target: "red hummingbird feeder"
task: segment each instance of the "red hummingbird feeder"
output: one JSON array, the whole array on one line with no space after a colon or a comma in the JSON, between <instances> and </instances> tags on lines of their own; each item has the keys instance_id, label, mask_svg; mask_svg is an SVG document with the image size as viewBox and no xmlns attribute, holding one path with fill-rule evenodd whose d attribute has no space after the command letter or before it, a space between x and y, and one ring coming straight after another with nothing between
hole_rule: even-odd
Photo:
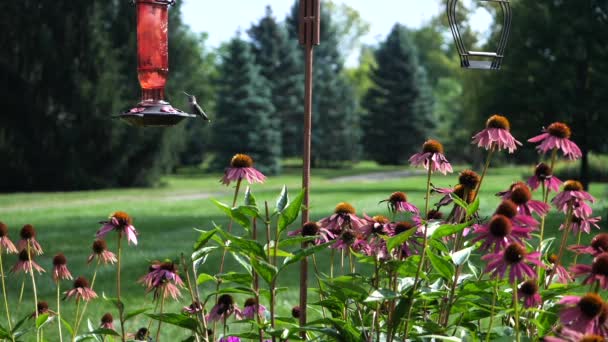
<instances>
[{"instance_id":1,"label":"red hummingbird feeder","mask_svg":"<svg viewBox=\"0 0 608 342\"><path fill-rule=\"evenodd\" d=\"M135 0L137 14L138 72L138 77L142 92L141 102L135 107L120 114L119 117L133 125L140 126L173 126L186 118L195 116L175 108L164 98L165 87L168 74L168 7L173 4L176 0Z\"/></svg>"}]
</instances>

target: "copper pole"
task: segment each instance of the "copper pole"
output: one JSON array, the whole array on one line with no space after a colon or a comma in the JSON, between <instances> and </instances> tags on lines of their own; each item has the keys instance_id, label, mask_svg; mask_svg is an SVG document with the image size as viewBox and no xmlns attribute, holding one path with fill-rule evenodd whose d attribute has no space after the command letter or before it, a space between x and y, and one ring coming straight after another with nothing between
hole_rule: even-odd
<instances>
[{"instance_id":1,"label":"copper pole","mask_svg":"<svg viewBox=\"0 0 608 342\"><path fill-rule=\"evenodd\" d=\"M300 0L299 9L299 40L300 44L305 46L305 87L303 147L302 185L304 192L302 215L302 226L309 221L309 200L310 190L311 156L312 118L312 99L313 77L313 46L319 44L320 38L320 0ZM308 262L307 258L303 258L300 264L300 315L299 320L300 326L305 326L307 321L307 298L308 276ZM306 332L302 331L301 337L306 340ZM306 248L306 243L302 243L302 248Z\"/></svg>"}]
</instances>

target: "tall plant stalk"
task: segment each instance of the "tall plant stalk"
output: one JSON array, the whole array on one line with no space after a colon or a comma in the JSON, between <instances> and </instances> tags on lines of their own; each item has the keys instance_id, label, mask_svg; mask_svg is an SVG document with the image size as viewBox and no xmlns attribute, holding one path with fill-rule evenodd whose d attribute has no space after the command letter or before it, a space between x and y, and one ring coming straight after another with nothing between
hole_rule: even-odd
<instances>
[{"instance_id":1,"label":"tall plant stalk","mask_svg":"<svg viewBox=\"0 0 608 342\"><path fill-rule=\"evenodd\" d=\"M119 319L121 327L121 338L122 342L126 342L126 337L124 323L124 306L121 300L121 261L122 243L121 245L122 237L122 232L120 231L118 232L117 251L117 275L116 279L117 293L117 302L119 314Z\"/></svg>"},{"instance_id":2,"label":"tall plant stalk","mask_svg":"<svg viewBox=\"0 0 608 342\"><path fill-rule=\"evenodd\" d=\"M2 245L0 245L0 275L2 287L3 295L4 302L9 331L13 332L12 331L12 325L9 307L8 302L8 298L6 293L5 276L3 267L2 252ZM14 340L14 336L13 338L11 333L11 338L13 342Z\"/></svg>"}]
</instances>

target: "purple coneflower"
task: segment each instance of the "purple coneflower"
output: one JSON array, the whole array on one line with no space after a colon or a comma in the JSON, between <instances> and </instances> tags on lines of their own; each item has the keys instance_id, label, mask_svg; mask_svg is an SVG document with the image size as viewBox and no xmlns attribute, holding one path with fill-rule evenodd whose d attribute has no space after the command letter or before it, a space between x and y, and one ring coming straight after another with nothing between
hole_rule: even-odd
<instances>
[{"instance_id":1,"label":"purple coneflower","mask_svg":"<svg viewBox=\"0 0 608 342\"><path fill-rule=\"evenodd\" d=\"M389 211L394 213L401 212L409 212L414 214L418 214L419 212L418 208L414 205L408 202L407 195L403 192L394 192L386 199L379 202L387 202L388 207Z\"/></svg>"},{"instance_id":2,"label":"purple coneflower","mask_svg":"<svg viewBox=\"0 0 608 342\"><path fill-rule=\"evenodd\" d=\"M536 213L540 216L546 215L550 208L550 206L543 202L534 200L532 198L532 194L530 190L526 184L522 182L517 182L512 185L508 191L502 192L498 194L504 194L502 199L510 199L517 205L519 213L522 215L531 216L532 213Z\"/></svg>"},{"instance_id":3,"label":"purple coneflower","mask_svg":"<svg viewBox=\"0 0 608 342\"><path fill-rule=\"evenodd\" d=\"M63 253L59 253L53 257L53 278L56 283L60 280L71 280L73 279L71 274L67 267L67 260Z\"/></svg>"},{"instance_id":4,"label":"purple coneflower","mask_svg":"<svg viewBox=\"0 0 608 342\"><path fill-rule=\"evenodd\" d=\"M387 235L391 230L391 223L389 219L382 215L378 215L371 217L367 215L364 215L364 219L366 223L359 228L359 232L366 237L382 235Z\"/></svg>"},{"instance_id":5,"label":"purple coneflower","mask_svg":"<svg viewBox=\"0 0 608 342\"><path fill-rule=\"evenodd\" d=\"M511 243L517 242L521 244L523 240L530 239L530 229L513 225L512 221L506 216L499 214L495 214L487 224L481 225L477 224L474 228L474 233L479 235L472 240L472 242L482 241L482 245L480 248L483 250L488 250L492 247L494 247L494 253L496 253L504 248Z\"/></svg>"},{"instance_id":6,"label":"purple coneflower","mask_svg":"<svg viewBox=\"0 0 608 342\"><path fill-rule=\"evenodd\" d=\"M88 258L86 263L90 263L96 258L101 262L105 264L113 264L117 262L117 258L116 258L115 254L107 250L107 245L106 240L98 239L93 242L92 247L92 254Z\"/></svg>"},{"instance_id":7,"label":"purple coneflower","mask_svg":"<svg viewBox=\"0 0 608 342\"><path fill-rule=\"evenodd\" d=\"M585 284L593 284L596 280L603 289L608 289L608 252L604 252L595 256L593 260L591 265L578 264L571 267L571 271L574 277L586 276L582 283Z\"/></svg>"},{"instance_id":8,"label":"purple coneflower","mask_svg":"<svg viewBox=\"0 0 608 342\"><path fill-rule=\"evenodd\" d=\"M555 192L558 192L560 187L563 182L553 175L551 167L544 163L539 163L536 167L534 173L532 177L528 179L527 183L532 190L536 190L543 182L546 189L549 189Z\"/></svg>"},{"instance_id":9,"label":"purple coneflower","mask_svg":"<svg viewBox=\"0 0 608 342\"><path fill-rule=\"evenodd\" d=\"M325 243L331 241L335 239L335 235L326 228L321 228L317 222L311 222L307 222L300 228L296 230L289 232L287 236L295 236L300 235L304 237L319 237L313 241L308 243L313 243L317 245Z\"/></svg>"},{"instance_id":10,"label":"purple coneflower","mask_svg":"<svg viewBox=\"0 0 608 342\"><path fill-rule=\"evenodd\" d=\"M138 281L146 286L146 291L149 292L154 291L154 298L157 299L164 294L164 299L169 295L176 301L181 295L178 287L184 287L184 283L177 273L177 266L172 262L158 262L153 264L149 268L149 273L143 277Z\"/></svg>"},{"instance_id":11,"label":"purple coneflower","mask_svg":"<svg viewBox=\"0 0 608 342\"><path fill-rule=\"evenodd\" d=\"M244 309L242 311L242 315L245 319L249 319L251 320L255 319L256 315L256 306L257 308L257 313L260 317L264 317L264 312L265 314L266 309L263 305L259 304L256 298L250 298L245 301Z\"/></svg>"},{"instance_id":12,"label":"purple coneflower","mask_svg":"<svg viewBox=\"0 0 608 342\"><path fill-rule=\"evenodd\" d=\"M444 155L443 145L439 142L435 140L429 139L423 144L422 151L411 156L409 161L412 166L418 166L422 165L425 169L433 171L439 171L445 175L449 172L453 172L452 167Z\"/></svg>"},{"instance_id":13,"label":"purple coneflower","mask_svg":"<svg viewBox=\"0 0 608 342\"><path fill-rule=\"evenodd\" d=\"M122 237L123 232L127 237L128 243L131 244L131 242L135 245L137 245L137 232L135 228L132 224L132 218L126 213L122 211L117 211L110 216L109 221L105 221L99 222L104 225L97 231L96 236L97 239L101 239L109 232L113 230L117 230Z\"/></svg>"},{"instance_id":14,"label":"purple coneflower","mask_svg":"<svg viewBox=\"0 0 608 342\"><path fill-rule=\"evenodd\" d=\"M343 229L339 236L334 240L335 242L329 247L331 248L341 250L347 250L355 243L358 238L358 237L355 232L351 229L346 228L348 229Z\"/></svg>"},{"instance_id":15,"label":"purple coneflower","mask_svg":"<svg viewBox=\"0 0 608 342\"><path fill-rule=\"evenodd\" d=\"M54 315L56 313L50 310L49 307L48 303L44 301L38 301L37 305L37 309L36 312L32 313L29 318L37 317L44 314Z\"/></svg>"},{"instance_id":16,"label":"purple coneflower","mask_svg":"<svg viewBox=\"0 0 608 342\"><path fill-rule=\"evenodd\" d=\"M528 140L528 142L536 143L540 142L536 149L543 154L554 149L558 149L562 151L564 155L571 160L575 160L581 158L582 154L581 151L577 145L569 139L571 135L571 130L566 124L559 122L551 123L548 128L544 129L544 133L543 133Z\"/></svg>"},{"instance_id":17,"label":"purple coneflower","mask_svg":"<svg viewBox=\"0 0 608 342\"><path fill-rule=\"evenodd\" d=\"M89 283L86 278L82 277L78 277L74 282L73 289L65 292L64 294L66 294L65 299L68 299L73 297L77 300L83 300L88 302L92 299L97 298L97 294L89 287Z\"/></svg>"},{"instance_id":18,"label":"purple coneflower","mask_svg":"<svg viewBox=\"0 0 608 342\"><path fill-rule=\"evenodd\" d=\"M560 313L560 320L563 325L568 328L586 334L602 334L603 327L602 326L608 316L608 308L606 304L598 294L593 293L589 293L582 297L574 296L565 296L560 300L559 304L566 306Z\"/></svg>"},{"instance_id":19,"label":"purple coneflower","mask_svg":"<svg viewBox=\"0 0 608 342\"><path fill-rule=\"evenodd\" d=\"M236 305L232 296L228 294L224 294L219 297L215 306L213 306L207 317L206 316L207 321L213 322L221 320L225 321L234 313L237 319L241 319L241 311Z\"/></svg>"},{"instance_id":20,"label":"purple coneflower","mask_svg":"<svg viewBox=\"0 0 608 342\"><path fill-rule=\"evenodd\" d=\"M524 306L527 308L535 307L541 304L542 300L539 292L539 288L537 284L536 279L530 279L525 281L519 286L518 291L518 298L523 299L524 301Z\"/></svg>"},{"instance_id":21,"label":"purple coneflower","mask_svg":"<svg viewBox=\"0 0 608 342\"><path fill-rule=\"evenodd\" d=\"M31 224L27 224L23 226L20 232L21 239L18 243L17 247L19 251L27 250L29 244L31 251L38 255L44 254L40 245L36 239L36 230Z\"/></svg>"},{"instance_id":22,"label":"purple coneflower","mask_svg":"<svg viewBox=\"0 0 608 342\"><path fill-rule=\"evenodd\" d=\"M595 236L590 242L589 246L585 245L578 245L569 247L569 249L579 254L590 254L596 256L600 254L608 251L608 233L600 233Z\"/></svg>"},{"instance_id":23,"label":"purple coneflower","mask_svg":"<svg viewBox=\"0 0 608 342\"><path fill-rule=\"evenodd\" d=\"M15 254L18 252L16 248L12 242L11 241L8 235L8 226L2 222L0 222L0 253L4 250L5 250L7 254Z\"/></svg>"},{"instance_id":24,"label":"purple coneflower","mask_svg":"<svg viewBox=\"0 0 608 342\"><path fill-rule=\"evenodd\" d=\"M572 206L574 216L581 217L589 217L592 213L592 209L586 202L595 203L595 198L585 191L582 184L578 181L574 180L569 180L564 183L563 191L557 194L555 198L552 199L552 203L556 206L557 209L567 214L570 206Z\"/></svg>"},{"instance_id":25,"label":"purple coneflower","mask_svg":"<svg viewBox=\"0 0 608 342\"><path fill-rule=\"evenodd\" d=\"M564 284L567 284L573 281L572 277L565 267L557 263L558 259L557 255L553 254L548 257L548 261L550 265L548 271L547 269L547 274L554 274L557 278L557 282Z\"/></svg>"},{"instance_id":26,"label":"purple coneflower","mask_svg":"<svg viewBox=\"0 0 608 342\"><path fill-rule=\"evenodd\" d=\"M264 183L266 177L259 171L253 167L253 159L249 156L245 154L237 154L232 157L230 164L230 167L225 170L225 173L221 181L222 184L229 185L231 181L236 181L244 179L250 184L257 183Z\"/></svg>"},{"instance_id":27,"label":"purple coneflower","mask_svg":"<svg viewBox=\"0 0 608 342\"><path fill-rule=\"evenodd\" d=\"M560 328L557 334L560 337L552 336L546 336L541 339L545 342L605 342L606 338L602 336L593 334L587 334L581 333L577 331L566 328Z\"/></svg>"},{"instance_id":28,"label":"purple coneflower","mask_svg":"<svg viewBox=\"0 0 608 342\"><path fill-rule=\"evenodd\" d=\"M512 201L508 199L504 199L499 205L495 211L495 214L503 215L510 219L513 224L519 225L525 227L529 227L532 229L536 229L540 223L531 216L524 215L520 215L518 211L518 206Z\"/></svg>"},{"instance_id":29,"label":"purple coneflower","mask_svg":"<svg viewBox=\"0 0 608 342\"><path fill-rule=\"evenodd\" d=\"M388 233L391 236L395 236L399 234L403 233L412 229L417 229L417 225L407 221L401 221L403 222L398 222L392 225L392 231ZM418 242L417 244L415 239L409 239L403 243L398 251L400 251L402 257L406 258L414 254L417 254L417 252L414 245L421 246ZM417 234L418 232L413 233Z\"/></svg>"},{"instance_id":30,"label":"purple coneflower","mask_svg":"<svg viewBox=\"0 0 608 342\"><path fill-rule=\"evenodd\" d=\"M223 337L217 342L241 342L241 339L238 337L233 336L229 336L227 337Z\"/></svg>"},{"instance_id":31,"label":"purple coneflower","mask_svg":"<svg viewBox=\"0 0 608 342\"><path fill-rule=\"evenodd\" d=\"M486 128L478 133L473 138L473 143L488 150L489 150L495 147L499 150L505 149L509 150L509 153L513 153L517 147L516 145L523 145L513 137L510 132L510 123L506 117L499 115L492 115L486 122Z\"/></svg>"},{"instance_id":32,"label":"purple coneflower","mask_svg":"<svg viewBox=\"0 0 608 342\"><path fill-rule=\"evenodd\" d=\"M526 276L531 278L535 276L535 271L526 263L531 263L539 267L543 266L539 259L540 253L536 252L528 253L525 247L518 243L512 243L503 250L497 253L485 255L481 259L489 262L484 272L492 271L494 275L499 275L502 279L509 268L509 279L512 284L516 281L523 280Z\"/></svg>"},{"instance_id":33,"label":"purple coneflower","mask_svg":"<svg viewBox=\"0 0 608 342\"><path fill-rule=\"evenodd\" d=\"M182 310L184 312L191 315L195 315L203 311L203 307L201 303L198 301L194 301L196 302L193 302L188 306L183 307Z\"/></svg>"},{"instance_id":34,"label":"purple coneflower","mask_svg":"<svg viewBox=\"0 0 608 342\"><path fill-rule=\"evenodd\" d=\"M34 255L28 255L27 250L22 250L18 255L18 261L11 269L11 273L16 273L20 272L29 273L31 268L39 273L45 272L45 270L33 260Z\"/></svg>"},{"instance_id":35,"label":"purple coneflower","mask_svg":"<svg viewBox=\"0 0 608 342\"><path fill-rule=\"evenodd\" d=\"M356 212L354 207L348 203L342 202L335 207L334 214L319 221L319 226L329 231L336 237L340 235L343 229L348 228L353 230L357 230L366 223L365 221L356 216Z\"/></svg>"},{"instance_id":36,"label":"purple coneflower","mask_svg":"<svg viewBox=\"0 0 608 342\"><path fill-rule=\"evenodd\" d=\"M113 322L114 319L113 318L112 314L108 313L107 313L102 316L101 321L100 327L106 329L114 329Z\"/></svg>"},{"instance_id":37,"label":"purple coneflower","mask_svg":"<svg viewBox=\"0 0 608 342\"><path fill-rule=\"evenodd\" d=\"M598 229L601 229L597 223L601 220L601 216L595 217L583 217L573 216L571 219L571 232L577 233L580 231L590 234L592 225ZM565 224L561 224L559 230L565 229Z\"/></svg>"}]
</instances>

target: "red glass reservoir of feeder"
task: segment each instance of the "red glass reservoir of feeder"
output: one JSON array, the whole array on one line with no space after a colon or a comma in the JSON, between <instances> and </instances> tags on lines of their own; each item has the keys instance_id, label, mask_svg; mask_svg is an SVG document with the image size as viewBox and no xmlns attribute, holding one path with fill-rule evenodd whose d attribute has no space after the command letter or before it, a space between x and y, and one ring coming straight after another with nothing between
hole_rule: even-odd
<instances>
[{"instance_id":1,"label":"red glass reservoir of feeder","mask_svg":"<svg viewBox=\"0 0 608 342\"><path fill-rule=\"evenodd\" d=\"M138 53L138 76L142 92L142 101L160 101L164 99L164 90L168 73L168 4L161 1L151 0L137 0L137 31Z\"/></svg>"}]
</instances>

